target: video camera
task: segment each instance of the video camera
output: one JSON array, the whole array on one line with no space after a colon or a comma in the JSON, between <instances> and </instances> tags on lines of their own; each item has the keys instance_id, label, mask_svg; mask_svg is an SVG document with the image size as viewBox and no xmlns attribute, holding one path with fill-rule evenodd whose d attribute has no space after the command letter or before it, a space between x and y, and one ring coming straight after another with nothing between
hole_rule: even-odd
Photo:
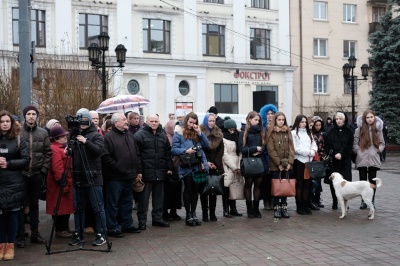
<instances>
[{"instance_id":1,"label":"video camera","mask_svg":"<svg viewBox=\"0 0 400 266\"><path fill-rule=\"evenodd\" d=\"M70 139L72 140L76 140L76 136L80 135L82 131L80 126L83 125L90 125L90 121L88 120L82 120L82 116L81 115L73 116L67 115L65 118L66 121L68 125L68 130L70 133Z\"/></svg>"},{"instance_id":2,"label":"video camera","mask_svg":"<svg viewBox=\"0 0 400 266\"><path fill-rule=\"evenodd\" d=\"M202 156L202 151L201 153L202 147L200 146L194 146L193 145L192 150L195 150L196 151L195 155L197 156L195 157L201 158Z\"/></svg>"}]
</instances>

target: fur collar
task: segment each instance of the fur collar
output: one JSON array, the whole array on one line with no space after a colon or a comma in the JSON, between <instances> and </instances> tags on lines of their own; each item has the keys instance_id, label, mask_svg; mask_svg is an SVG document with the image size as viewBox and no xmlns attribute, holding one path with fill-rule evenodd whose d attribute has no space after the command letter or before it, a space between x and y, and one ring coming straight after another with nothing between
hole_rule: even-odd
<instances>
[{"instance_id":1,"label":"fur collar","mask_svg":"<svg viewBox=\"0 0 400 266\"><path fill-rule=\"evenodd\" d=\"M281 127L279 127L275 125L274 128L274 132L278 132L276 133L283 132L288 132L289 130L287 126L285 125Z\"/></svg>"},{"instance_id":2,"label":"fur collar","mask_svg":"<svg viewBox=\"0 0 400 266\"><path fill-rule=\"evenodd\" d=\"M212 150L217 148L220 144L223 138L223 134L221 130L221 129L216 126L213 127L211 131L210 131L206 128L204 124L201 124L200 127L202 132L208 139L210 143L210 145L209 149Z\"/></svg>"}]
</instances>

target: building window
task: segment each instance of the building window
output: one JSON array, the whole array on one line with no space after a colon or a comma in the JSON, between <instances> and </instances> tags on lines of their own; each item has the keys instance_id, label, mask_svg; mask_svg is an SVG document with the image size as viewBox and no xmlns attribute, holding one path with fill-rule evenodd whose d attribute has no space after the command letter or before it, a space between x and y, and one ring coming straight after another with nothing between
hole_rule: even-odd
<instances>
[{"instance_id":1,"label":"building window","mask_svg":"<svg viewBox=\"0 0 400 266\"><path fill-rule=\"evenodd\" d=\"M343 4L343 21L346 22L356 22L356 5L348 4Z\"/></svg>"},{"instance_id":2,"label":"building window","mask_svg":"<svg viewBox=\"0 0 400 266\"><path fill-rule=\"evenodd\" d=\"M253 59L270 59L270 31L265 29L251 29L250 36L250 57Z\"/></svg>"},{"instance_id":3,"label":"building window","mask_svg":"<svg viewBox=\"0 0 400 266\"><path fill-rule=\"evenodd\" d=\"M372 7L372 22L377 22L379 23L381 18L385 13L385 8L383 7Z\"/></svg>"},{"instance_id":4,"label":"building window","mask_svg":"<svg viewBox=\"0 0 400 266\"><path fill-rule=\"evenodd\" d=\"M251 3L251 7L256 8L269 9L269 0L252 0Z\"/></svg>"},{"instance_id":5,"label":"building window","mask_svg":"<svg viewBox=\"0 0 400 266\"><path fill-rule=\"evenodd\" d=\"M351 94L352 92L351 83L351 79L349 80L344 79L344 94ZM357 76L354 76L354 80L355 94L357 94L357 84L356 79L357 81Z\"/></svg>"},{"instance_id":6,"label":"building window","mask_svg":"<svg viewBox=\"0 0 400 266\"><path fill-rule=\"evenodd\" d=\"M202 27L202 37L203 55L214 56L225 56L225 26L218 25L214 24L203 24Z\"/></svg>"},{"instance_id":7,"label":"building window","mask_svg":"<svg viewBox=\"0 0 400 266\"><path fill-rule=\"evenodd\" d=\"M185 96L189 94L190 90L189 83L186 81L184 80L179 83L179 91L181 95Z\"/></svg>"},{"instance_id":8,"label":"building window","mask_svg":"<svg viewBox=\"0 0 400 266\"><path fill-rule=\"evenodd\" d=\"M143 19L143 51L153 53L170 53L170 41L171 23L170 21L150 19Z\"/></svg>"},{"instance_id":9,"label":"building window","mask_svg":"<svg viewBox=\"0 0 400 266\"><path fill-rule=\"evenodd\" d=\"M213 3L224 4L224 1L222 0L204 0L204 2Z\"/></svg>"},{"instance_id":10,"label":"building window","mask_svg":"<svg viewBox=\"0 0 400 266\"><path fill-rule=\"evenodd\" d=\"M46 32L45 11L41 10L31 9L31 40L36 42L36 47L46 47ZM12 12L13 42L14 45L19 45L19 8L12 8Z\"/></svg>"},{"instance_id":11,"label":"building window","mask_svg":"<svg viewBox=\"0 0 400 266\"><path fill-rule=\"evenodd\" d=\"M215 84L214 87L215 105L220 113L227 113L238 114L238 85L236 84Z\"/></svg>"},{"instance_id":12,"label":"building window","mask_svg":"<svg viewBox=\"0 0 400 266\"><path fill-rule=\"evenodd\" d=\"M328 76L326 75L314 75L314 94L326 94L327 92L327 82Z\"/></svg>"},{"instance_id":13,"label":"building window","mask_svg":"<svg viewBox=\"0 0 400 266\"><path fill-rule=\"evenodd\" d=\"M278 106L278 86L256 86L256 91L271 91L275 92L275 103L272 103L276 106Z\"/></svg>"},{"instance_id":14,"label":"building window","mask_svg":"<svg viewBox=\"0 0 400 266\"><path fill-rule=\"evenodd\" d=\"M323 20L327 20L327 2L324 2L314 1L314 19Z\"/></svg>"},{"instance_id":15,"label":"building window","mask_svg":"<svg viewBox=\"0 0 400 266\"><path fill-rule=\"evenodd\" d=\"M343 57L346 58L350 57L351 56L355 56L356 58L356 41L349 41L345 40L343 46Z\"/></svg>"},{"instance_id":16,"label":"building window","mask_svg":"<svg viewBox=\"0 0 400 266\"><path fill-rule=\"evenodd\" d=\"M92 14L79 14L79 47L82 49L86 49L92 43L98 43L98 35L102 32L108 32L108 16Z\"/></svg>"},{"instance_id":17,"label":"building window","mask_svg":"<svg viewBox=\"0 0 400 266\"><path fill-rule=\"evenodd\" d=\"M314 56L319 57L326 57L327 55L327 40L325 39L314 39Z\"/></svg>"}]
</instances>

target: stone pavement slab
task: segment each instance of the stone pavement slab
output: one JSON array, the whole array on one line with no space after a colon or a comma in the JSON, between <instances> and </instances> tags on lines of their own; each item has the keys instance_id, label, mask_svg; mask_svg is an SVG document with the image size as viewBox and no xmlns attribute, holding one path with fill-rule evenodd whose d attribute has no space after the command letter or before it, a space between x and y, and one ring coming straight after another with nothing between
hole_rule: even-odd
<instances>
[{"instance_id":1,"label":"stone pavement slab","mask_svg":"<svg viewBox=\"0 0 400 266\"><path fill-rule=\"evenodd\" d=\"M97 265L298 265L400 265L400 222L399 218L400 172L400 157L391 157L387 158L377 176L383 179L383 186L377 191L375 220L371 221L367 220L368 210L359 210L360 199L350 200L348 216L342 220L338 219L341 210L331 210L331 199L329 187L324 184L323 201L325 208L310 215L302 216L295 213L295 202L292 197L288 201L290 219L273 220L273 211L262 210L262 219L248 219L245 215L241 217L226 218L222 216L221 198L218 199L218 221L205 223L201 226L193 227L186 226L184 221L171 222L171 228L151 227L151 218L148 218L148 229L139 234L126 234L124 238L109 238L112 242L111 252L77 251L48 255L44 245L27 243L27 247L16 251L15 260L0 263L6 265ZM51 217L45 214L45 207L42 201L40 216L40 232L48 240L52 224ZM52 251L71 249L67 244L69 240L55 238L52 247ZM89 246L95 237L86 235L87 248L105 249L105 246L97 247ZM238 201L239 212L245 213L245 201ZM353 170L353 180L358 180L358 172ZM198 206L197 214L201 217L201 210ZM178 214L184 216L183 208ZM136 212L132 213L136 221Z\"/></svg>"}]
</instances>

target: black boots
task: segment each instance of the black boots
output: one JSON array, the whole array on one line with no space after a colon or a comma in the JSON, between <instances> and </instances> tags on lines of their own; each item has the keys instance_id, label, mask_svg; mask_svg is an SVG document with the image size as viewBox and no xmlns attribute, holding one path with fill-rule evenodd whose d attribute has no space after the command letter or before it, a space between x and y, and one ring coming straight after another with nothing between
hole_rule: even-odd
<instances>
[{"instance_id":1,"label":"black boots","mask_svg":"<svg viewBox=\"0 0 400 266\"><path fill-rule=\"evenodd\" d=\"M274 218L276 219L280 219L281 217L281 208L280 204L274 204Z\"/></svg>"},{"instance_id":2,"label":"black boots","mask_svg":"<svg viewBox=\"0 0 400 266\"><path fill-rule=\"evenodd\" d=\"M187 211L186 214L186 225L191 226L195 226L195 222L191 214L192 213Z\"/></svg>"},{"instance_id":3,"label":"black boots","mask_svg":"<svg viewBox=\"0 0 400 266\"><path fill-rule=\"evenodd\" d=\"M304 208L303 203L302 201L297 201L296 199L296 212L301 215L305 215L307 214Z\"/></svg>"},{"instance_id":4,"label":"black boots","mask_svg":"<svg viewBox=\"0 0 400 266\"><path fill-rule=\"evenodd\" d=\"M360 205L360 209L367 209L367 207L366 203L362 200Z\"/></svg>"},{"instance_id":5,"label":"black boots","mask_svg":"<svg viewBox=\"0 0 400 266\"><path fill-rule=\"evenodd\" d=\"M253 203L253 211L255 218L261 218L261 214L259 209L259 205L260 201L258 201L254 200Z\"/></svg>"},{"instance_id":6,"label":"black boots","mask_svg":"<svg viewBox=\"0 0 400 266\"><path fill-rule=\"evenodd\" d=\"M228 218L232 217L231 216L229 212L228 202L229 200L229 189L228 187L224 187L224 194L222 195L223 211L223 216Z\"/></svg>"},{"instance_id":7,"label":"black boots","mask_svg":"<svg viewBox=\"0 0 400 266\"><path fill-rule=\"evenodd\" d=\"M216 203L217 199L216 195L210 195L208 196L209 200L209 204L210 216L210 221L217 221L217 218L215 213L216 207Z\"/></svg>"},{"instance_id":8,"label":"black boots","mask_svg":"<svg viewBox=\"0 0 400 266\"><path fill-rule=\"evenodd\" d=\"M236 206L236 200L229 200L229 206L230 210L229 214L233 216L242 216L242 214L238 213Z\"/></svg>"},{"instance_id":9,"label":"black boots","mask_svg":"<svg viewBox=\"0 0 400 266\"><path fill-rule=\"evenodd\" d=\"M255 217L254 214L253 210L252 201L246 201L246 205L248 218L253 218Z\"/></svg>"},{"instance_id":10,"label":"black boots","mask_svg":"<svg viewBox=\"0 0 400 266\"><path fill-rule=\"evenodd\" d=\"M319 193L315 193L314 200L314 201L317 205L319 208L324 208L324 204L323 206L322 201L320 195L321 197L321 193L317 192Z\"/></svg>"},{"instance_id":11,"label":"black boots","mask_svg":"<svg viewBox=\"0 0 400 266\"><path fill-rule=\"evenodd\" d=\"M31 235L30 242L33 243L41 244L45 244L47 243L45 239L41 237L40 232L39 234L38 230L32 230Z\"/></svg>"},{"instance_id":12,"label":"black boots","mask_svg":"<svg viewBox=\"0 0 400 266\"><path fill-rule=\"evenodd\" d=\"M197 218L196 213L197 212L192 212L191 215L194 221L194 225L201 226L201 221Z\"/></svg>"},{"instance_id":13,"label":"black boots","mask_svg":"<svg viewBox=\"0 0 400 266\"><path fill-rule=\"evenodd\" d=\"M209 221L208 214L208 199L207 195L201 195L200 198L202 210L202 220L203 222L207 222Z\"/></svg>"},{"instance_id":14,"label":"black boots","mask_svg":"<svg viewBox=\"0 0 400 266\"><path fill-rule=\"evenodd\" d=\"M281 217L284 218L290 218L290 217L287 211L287 203L283 203L280 205L281 209Z\"/></svg>"}]
</instances>

